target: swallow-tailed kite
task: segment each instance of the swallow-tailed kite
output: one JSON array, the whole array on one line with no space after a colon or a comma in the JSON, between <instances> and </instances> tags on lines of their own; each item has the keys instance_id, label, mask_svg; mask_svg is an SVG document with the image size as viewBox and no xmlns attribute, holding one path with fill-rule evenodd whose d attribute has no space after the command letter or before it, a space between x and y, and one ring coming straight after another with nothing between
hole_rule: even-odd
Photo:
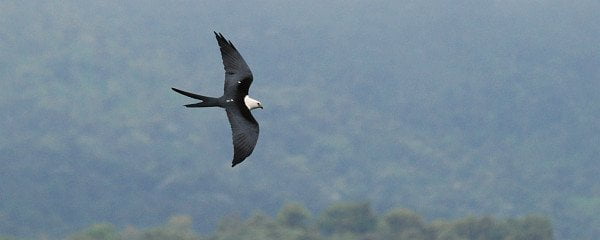
<instances>
[{"instance_id":1,"label":"swallow-tailed kite","mask_svg":"<svg viewBox=\"0 0 600 240\"><path fill-rule=\"evenodd\" d=\"M240 54L232 43L224 38L222 34L214 32L220 48L223 63L225 71L225 77L224 92L223 96L216 98L204 96L172 88L176 92L195 99L201 100L201 102L185 105L187 107L220 107L225 109L231 126L234 149L234 154L232 163L232 167L244 161L253 151L257 142L259 131L259 125L255 118L251 114L250 110L263 107L260 102L248 96L249 89L253 79L251 71Z\"/></svg>"}]
</instances>

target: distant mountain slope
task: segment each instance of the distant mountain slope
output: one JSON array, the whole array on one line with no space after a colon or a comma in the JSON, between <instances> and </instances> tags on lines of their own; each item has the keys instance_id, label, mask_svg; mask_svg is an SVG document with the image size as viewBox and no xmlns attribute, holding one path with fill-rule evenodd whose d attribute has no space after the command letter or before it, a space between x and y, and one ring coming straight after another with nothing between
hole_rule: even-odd
<instances>
[{"instance_id":1,"label":"distant mountain slope","mask_svg":"<svg viewBox=\"0 0 600 240\"><path fill-rule=\"evenodd\" d=\"M301 201L314 211L340 200L369 200L378 211L404 206L432 218L488 214L513 217L533 213L551 216L557 239L589 239L599 234L597 217L600 213L598 145L600 111L599 28L596 2L466 2L462 4L438 3L431 1L375 3L282 3L275 1L242 4L181 2L177 4L140 1L65 1L58 3L3 1L0 5L0 185L0 233L33 237L45 233L56 237L100 221L144 227L161 223L173 214L193 214L198 229L209 230L226 214L247 215L257 210L274 213L287 201ZM212 30L220 31L236 42L255 75L252 95L261 99L266 108L255 116L261 123L261 135L255 153L237 169L230 169L230 136L221 111L189 111L180 106L188 102L168 90L174 86L210 93L222 92L223 72ZM218 147L210 141L222 141Z\"/></svg>"}]
</instances>

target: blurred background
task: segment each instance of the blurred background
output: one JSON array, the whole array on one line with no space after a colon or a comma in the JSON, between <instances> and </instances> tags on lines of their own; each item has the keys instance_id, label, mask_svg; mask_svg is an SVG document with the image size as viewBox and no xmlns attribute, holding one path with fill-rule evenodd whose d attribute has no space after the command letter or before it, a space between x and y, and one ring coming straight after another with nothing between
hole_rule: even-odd
<instances>
[{"instance_id":1,"label":"blurred background","mask_svg":"<svg viewBox=\"0 0 600 240\"><path fill-rule=\"evenodd\" d=\"M375 215L399 208L410 209L428 221L480 216L517 219L531 214L549 218L556 239L592 239L600 235L600 124L600 18L598 1L507 0L481 1L244 1L128 1L104 0L24 1L2 0L0 10L0 235L28 238L60 238L97 223L109 223L117 229L152 227L170 221L191 222L194 231L210 235L225 217L244 219L255 214L273 217L291 201L317 216L331 205L342 202L365 202ZM169 90L174 87L210 96L221 96L224 72L213 31L222 32L240 51L255 75L250 95L262 101L266 109L253 111L262 128L256 151L243 163L231 169L232 148L230 128L222 109L187 109L182 106L194 101Z\"/></svg>"}]
</instances>

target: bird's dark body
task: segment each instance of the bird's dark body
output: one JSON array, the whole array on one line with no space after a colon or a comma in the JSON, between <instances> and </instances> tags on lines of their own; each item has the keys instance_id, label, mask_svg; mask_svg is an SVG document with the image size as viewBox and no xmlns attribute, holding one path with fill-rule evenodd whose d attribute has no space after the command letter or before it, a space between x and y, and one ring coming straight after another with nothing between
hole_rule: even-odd
<instances>
[{"instance_id":1,"label":"bird's dark body","mask_svg":"<svg viewBox=\"0 0 600 240\"><path fill-rule=\"evenodd\" d=\"M253 80L252 73L240 54L231 42L226 40L222 35L215 32L216 37L219 44L225 71L225 79L223 96L217 98L209 97L172 88L176 92L195 99L201 100L202 102L184 105L191 108L202 107L220 107L225 109L232 129L232 134L234 149L234 155L232 163L232 167L240 163L252 153L257 141L259 132L259 127L258 123L251 113L245 102L251 84Z\"/></svg>"}]
</instances>

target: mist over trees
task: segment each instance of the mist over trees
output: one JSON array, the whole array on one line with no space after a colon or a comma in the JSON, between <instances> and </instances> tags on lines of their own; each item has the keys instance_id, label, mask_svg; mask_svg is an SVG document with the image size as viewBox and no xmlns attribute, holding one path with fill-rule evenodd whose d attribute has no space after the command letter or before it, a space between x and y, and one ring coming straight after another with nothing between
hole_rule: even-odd
<instances>
[{"instance_id":1,"label":"mist over trees","mask_svg":"<svg viewBox=\"0 0 600 240\"><path fill-rule=\"evenodd\" d=\"M131 226L121 229L109 223L100 223L92 225L68 236L67 240L117 240L121 239L134 240L200 240L204 239L217 240L257 239L264 240L296 240L300 239L311 240L334 240L341 239L348 240L359 239L382 240L407 239L416 240L453 240L474 239L500 240L504 239L519 240L540 240L553 239L551 225L547 218L528 216L516 219L498 219L490 217L471 217L455 220L439 220L432 222L426 222L417 214L407 209L394 209L382 215L376 215L367 203L335 203L318 216L313 217L309 211L300 204L288 204L282 208L274 219L262 213L256 213L246 219L242 219L237 216L230 216L222 219L215 233L207 236L197 233L193 227L193 221L190 216L180 215L171 217L166 224L145 229L139 229Z\"/></svg>"},{"instance_id":2,"label":"mist over trees","mask_svg":"<svg viewBox=\"0 0 600 240\"><path fill-rule=\"evenodd\" d=\"M380 230L383 219L378 213L401 207L419 213L427 227L432 219L462 219L468 216L493 216L512 220L531 214L550 217L556 239L591 239L599 235L600 191L598 158L600 137L600 44L600 4L596 1L327 1L204 2L200 1L4 1L0 3L0 235L62 237L100 222L111 223L118 235L124 225L144 229L165 223L171 216L190 215L192 229L209 236L223 217L238 214L242 220L261 210L268 224L309 224L329 234L347 228L341 225L328 226L319 215L307 223L293 220L287 223L277 216L285 202L301 202L310 212L328 213L330 204L340 201L369 201L374 209L365 216L361 235ZM215 96L222 93L223 69L212 31L220 31L238 47L256 77L250 92L266 106L254 114L261 125L261 135L255 153L240 166L230 169L231 138L225 115L219 109L190 110L180 106L190 101L170 91L170 87L179 87ZM463 221L483 221L477 217Z\"/></svg>"}]
</instances>

